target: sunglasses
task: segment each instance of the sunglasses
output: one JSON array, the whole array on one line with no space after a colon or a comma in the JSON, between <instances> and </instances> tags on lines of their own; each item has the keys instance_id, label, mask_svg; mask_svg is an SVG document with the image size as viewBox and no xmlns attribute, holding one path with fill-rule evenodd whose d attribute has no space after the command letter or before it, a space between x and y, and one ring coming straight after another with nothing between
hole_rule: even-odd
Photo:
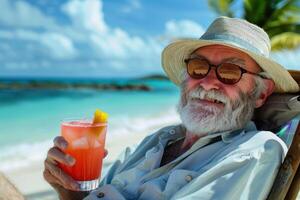
<instances>
[{"instance_id":1,"label":"sunglasses","mask_svg":"<svg viewBox=\"0 0 300 200\"><path fill-rule=\"evenodd\" d=\"M231 85L235 84L241 80L243 73L247 73L259 76L263 78L265 78L259 74L247 71L238 65L231 63L222 63L218 65L213 65L209 63L206 59L200 58L188 58L190 59L185 59L184 62L186 63L187 69L189 76L195 79L202 79L206 77L209 73L212 67L216 68L215 72L217 77L219 81L225 84Z\"/></svg>"}]
</instances>

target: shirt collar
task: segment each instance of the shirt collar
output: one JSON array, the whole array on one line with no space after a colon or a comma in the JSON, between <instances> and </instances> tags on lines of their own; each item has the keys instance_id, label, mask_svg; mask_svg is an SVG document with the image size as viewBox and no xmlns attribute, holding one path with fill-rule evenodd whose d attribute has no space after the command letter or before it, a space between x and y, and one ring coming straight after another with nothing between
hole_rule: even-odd
<instances>
[{"instance_id":1,"label":"shirt collar","mask_svg":"<svg viewBox=\"0 0 300 200\"><path fill-rule=\"evenodd\" d=\"M185 133L186 131L185 127L181 124L177 124L179 125L172 126L167 129L165 129L163 134L160 136L160 140L176 140L176 139L185 137Z\"/></svg>"},{"instance_id":2,"label":"shirt collar","mask_svg":"<svg viewBox=\"0 0 300 200\"><path fill-rule=\"evenodd\" d=\"M243 129L240 129L232 131L228 131L220 132L208 135L203 137L204 138L211 138L211 139L221 136L223 142L226 143L231 143L233 140L233 138L239 135L243 135L247 132L253 131L257 130L255 125L254 122L250 121L249 121ZM161 135L160 140L176 140L185 137L186 128L182 125L184 124L178 124L180 125L173 126L168 129L165 130L165 134Z\"/></svg>"}]
</instances>

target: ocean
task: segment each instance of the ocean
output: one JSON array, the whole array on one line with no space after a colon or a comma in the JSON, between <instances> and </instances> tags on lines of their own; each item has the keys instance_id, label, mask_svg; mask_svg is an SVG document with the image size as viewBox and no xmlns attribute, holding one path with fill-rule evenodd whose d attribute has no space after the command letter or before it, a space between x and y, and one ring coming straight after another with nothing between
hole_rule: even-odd
<instances>
[{"instance_id":1,"label":"ocean","mask_svg":"<svg viewBox=\"0 0 300 200\"><path fill-rule=\"evenodd\" d=\"M92 118L95 109L99 108L109 114L109 127L107 136L116 139L121 135L145 133L151 130L151 127L157 127L167 124L172 124L178 120L178 116L176 112L176 107L179 96L179 89L168 80L110 79L60 79L44 79L36 81L69 82L91 83L94 82L99 83L144 84L150 87L152 91L122 91L100 90L86 89L50 90L35 89L27 90L0 90L0 171L6 171L19 168L30 165L31 162L43 160L48 149L52 145L52 141L54 137L60 134L60 122L65 119ZM28 82L30 79L2 79L0 82Z\"/></svg>"}]
</instances>

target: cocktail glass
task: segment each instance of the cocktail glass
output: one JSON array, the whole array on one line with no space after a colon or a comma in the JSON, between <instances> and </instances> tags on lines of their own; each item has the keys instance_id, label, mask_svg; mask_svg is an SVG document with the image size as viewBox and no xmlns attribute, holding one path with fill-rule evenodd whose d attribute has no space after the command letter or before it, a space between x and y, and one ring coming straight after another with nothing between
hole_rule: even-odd
<instances>
[{"instance_id":1,"label":"cocktail glass","mask_svg":"<svg viewBox=\"0 0 300 200\"><path fill-rule=\"evenodd\" d=\"M79 191L89 191L97 188L99 184L101 175L103 156L104 158L104 149L107 127L107 123L99 123L93 124L91 120L71 120L65 121L61 124L61 134L69 144L66 150L64 150L65 153L71 155L76 161L73 166L68 166L60 163L60 167L75 180L79 183L80 187Z\"/></svg>"}]
</instances>

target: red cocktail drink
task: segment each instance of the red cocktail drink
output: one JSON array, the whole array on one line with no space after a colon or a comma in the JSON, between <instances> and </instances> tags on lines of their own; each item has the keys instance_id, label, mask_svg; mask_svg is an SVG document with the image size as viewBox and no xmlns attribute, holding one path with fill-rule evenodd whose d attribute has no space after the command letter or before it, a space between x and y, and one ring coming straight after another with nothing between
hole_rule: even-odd
<instances>
[{"instance_id":1,"label":"red cocktail drink","mask_svg":"<svg viewBox=\"0 0 300 200\"><path fill-rule=\"evenodd\" d=\"M90 121L71 121L62 123L61 128L61 135L66 139L69 144L65 152L77 160L72 167L61 164L60 163L60 167L80 184L80 191L87 191L92 190L98 187L99 181L101 176L102 162L104 155L104 149L107 126L107 123L93 123Z\"/></svg>"}]
</instances>

